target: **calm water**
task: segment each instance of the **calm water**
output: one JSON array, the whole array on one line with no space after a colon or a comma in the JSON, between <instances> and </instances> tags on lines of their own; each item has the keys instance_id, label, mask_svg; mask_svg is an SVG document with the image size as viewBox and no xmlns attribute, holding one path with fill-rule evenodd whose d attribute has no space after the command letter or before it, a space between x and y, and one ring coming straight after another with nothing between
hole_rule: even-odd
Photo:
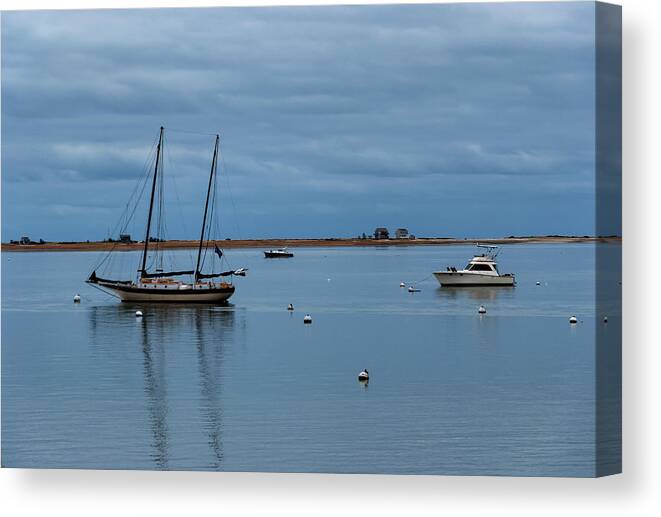
<instances>
[{"instance_id":1,"label":"calm water","mask_svg":"<svg viewBox=\"0 0 661 517\"><path fill-rule=\"evenodd\" d=\"M2 465L10 467L43 467L334 472L550 475L592 476L595 472L595 332L606 342L622 330L614 309L606 326L595 312L594 245L518 245L503 248L500 271L517 273L517 288L440 289L428 273L448 265L463 266L474 250L473 246L296 249L294 259L265 260L259 250L228 250L233 267L250 267L248 277L236 279L237 291L228 307L141 305L146 317L135 320L136 305L123 304L81 282L99 256L91 253L2 253ZM400 281L419 281L420 293L410 294L399 286ZM356 381L359 370L368 368L372 377L366 387ZM619 298L619 277L613 277L608 300ZM125 253L122 260L137 265L137 254ZM305 312L314 316L313 325L302 325ZM619 253L619 246L603 245L605 253ZM569 326L568 316L577 314L580 324ZM80 305L71 302L78 291L84 299ZM486 316L476 314L480 304L487 306Z\"/></svg>"}]
</instances>

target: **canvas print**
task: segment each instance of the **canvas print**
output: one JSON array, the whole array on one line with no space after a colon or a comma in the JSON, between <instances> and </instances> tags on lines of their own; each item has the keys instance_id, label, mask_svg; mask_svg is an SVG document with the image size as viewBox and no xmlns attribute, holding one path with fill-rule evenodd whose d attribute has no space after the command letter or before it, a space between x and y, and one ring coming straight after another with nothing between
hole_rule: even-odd
<instances>
[{"instance_id":1,"label":"canvas print","mask_svg":"<svg viewBox=\"0 0 661 517\"><path fill-rule=\"evenodd\" d=\"M621 472L621 7L593 2L456 4L39 11L5 11L1 21L2 67L2 416L2 467L405 474L597 477Z\"/></svg>"}]
</instances>

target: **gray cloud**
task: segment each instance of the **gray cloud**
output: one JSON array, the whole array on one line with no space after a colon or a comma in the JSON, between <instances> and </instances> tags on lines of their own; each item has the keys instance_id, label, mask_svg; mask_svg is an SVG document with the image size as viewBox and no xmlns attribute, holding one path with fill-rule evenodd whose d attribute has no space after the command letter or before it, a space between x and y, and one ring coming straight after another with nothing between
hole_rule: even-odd
<instances>
[{"instance_id":1,"label":"gray cloud","mask_svg":"<svg viewBox=\"0 0 661 517\"><path fill-rule=\"evenodd\" d=\"M594 6L589 3L506 4L347 7L13 12L2 15L2 125L3 239L25 232L50 238L100 238L126 202L126 190L141 173L159 125L222 134L224 160L233 198L224 204L224 216L240 218L241 237L277 235L354 235L378 225L407 225L418 234L589 233L594 223ZM171 172L176 183L187 227L194 228L211 152L211 137L168 131ZM475 213L488 202L491 216L486 220ZM101 206L81 219L78 207Z\"/></svg>"}]
</instances>

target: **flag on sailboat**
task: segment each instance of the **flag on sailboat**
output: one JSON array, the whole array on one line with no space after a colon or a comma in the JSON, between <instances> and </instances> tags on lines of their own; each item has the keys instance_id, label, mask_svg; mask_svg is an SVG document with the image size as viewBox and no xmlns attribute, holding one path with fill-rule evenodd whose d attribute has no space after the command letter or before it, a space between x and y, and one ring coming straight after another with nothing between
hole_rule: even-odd
<instances>
[{"instance_id":1,"label":"flag on sailboat","mask_svg":"<svg viewBox=\"0 0 661 517\"><path fill-rule=\"evenodd\" d=\"M217 254L219 258L222 258L223 253L222 252L218 247L219 246L215 245L215 250L214 250L216 254Z\"/></svg>"}]
</instances>

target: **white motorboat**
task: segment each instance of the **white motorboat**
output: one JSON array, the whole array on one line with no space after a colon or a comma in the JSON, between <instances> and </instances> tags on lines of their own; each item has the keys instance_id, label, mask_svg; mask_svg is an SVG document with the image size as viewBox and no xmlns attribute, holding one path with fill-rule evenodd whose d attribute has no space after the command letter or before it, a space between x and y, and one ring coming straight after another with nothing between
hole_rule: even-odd
<instances>
[{"instance_id":1,"label":"white motorboat","mask_svg":"<svg viewBox=\"0 0 661 517\"><path fill-rule=\"evenodd\" d=\"M290 258L295 255L286 248L272 249L264 252L265 258Z\"/></svg>"},{"instance_id":2,"label":"white motorboat","mask_svg":"<svg viewBox=\"0 0 661 517\"><path fill-rule=\"evenodd\" d=\"M481 245L478 242L477 247L485 249L485 252L479 255L475 255L469 262L464 269L458 270L454 267L447 267L445 271L438 271L433 273L441 286L451 286L455 287L472 286L515 286L515 278L514 274L501 274L498 270L496 259L499 249L497 246Z\"/></svg>"}]
</instances>

